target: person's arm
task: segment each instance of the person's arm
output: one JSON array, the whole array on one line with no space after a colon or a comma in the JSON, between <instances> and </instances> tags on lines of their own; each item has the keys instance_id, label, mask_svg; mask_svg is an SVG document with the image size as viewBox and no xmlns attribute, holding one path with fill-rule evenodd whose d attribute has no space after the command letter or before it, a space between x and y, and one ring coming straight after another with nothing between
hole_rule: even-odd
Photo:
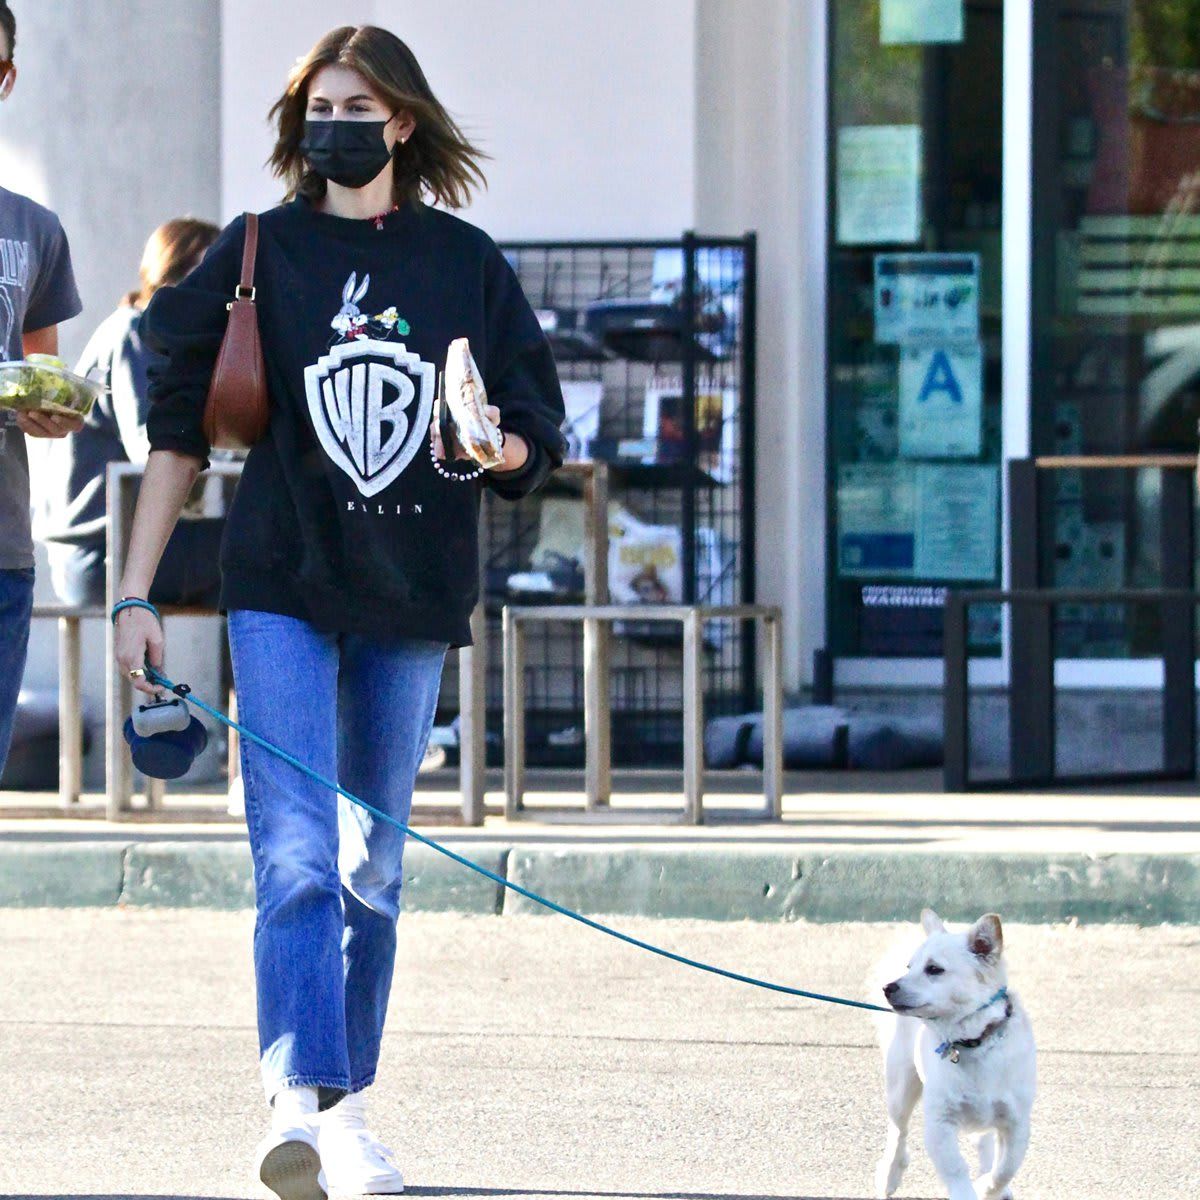
<instances>
[{"instance_id":1,"label":"person's arm","mask_svg":"<svg viewBox=\"0 0 1200 1200\"><path fill-rule=\"evenodd\" d=\"M139 495L122 578L118 588L118 597L146 599L165 548L203 464L201 459L168 450L157 450L150 453ZM116 622L116 661L125 673L142 667L147 657L153 667L162 668L164 644L162 628L151 612L142 608L128 608L119 613ZM139 677L133 681L135 688L156 695L159 690Z\"/></svg>"},{"instance_id":2,"label":"person's arm","mask_svg":"<svg viewBox=\"0 0 1200 1200\"><path fill-rule=\"evenodd\" d=\"M209 445L202 430L205 399L227 322L226 303L236 281L241 249L240 217L210 249L201 265L177 286L160 288L144 314L140 327L149 347L161 356L150 372L150 409L146 426L151 448L140 491L118 596L146 599L164 550L198 474L207 464ZM115 658L126 675L149 661L152 666L162 667L164 648L162 628L149 610L137 607L125 609L117 616ZM133 685L149 695L159 691L141 677Z\"/></svg>"},{"instance_id":3,"label":"person's arm","mask_svg":"<svg viewBox=\"0 0 1200 1200\"><path fill-rule=\"evenodd\" d=\"M504 463L484 474L485 482L502 498L518 499L536 490L562 462L567 447L560 428L565 415L558 375L551 348L510 264L498 249L493 249L485 281L487 332L485 382L490 404L499 410L499 424L504 433Z\"/></svg>"},{"instance_id":4,"label":"person's arm","mask_svg":"<svg viewBox=\"0 0 1200 1200\"><path fill-rule=\"evenodd\" d=\"M16 417L17 426L29 436L48 438L61 438L79 430L83 425L82 417L32 412L17 412ZM23 334L22 343L23 354L27 359L30 354L58 355L58 333L57 324Z\"/></svg>"},{"instance_id":5,"label":"person's arm","mask_svg":"<svg viewBox=\"0 0 1200 1200\"><path fill-rule=\"evenodd\" d=\"M22 347L25 357L32 353L58 355L58 325L80 313L82 306L74 276L68 240L56 218L51 218L53 224L39 244L38 267L30 283L30 298L25 312L22 333ZM17 424L28 436L62 438L82 427L81 418L29 412L18 415Z\"/></svg>"}]
</instances>

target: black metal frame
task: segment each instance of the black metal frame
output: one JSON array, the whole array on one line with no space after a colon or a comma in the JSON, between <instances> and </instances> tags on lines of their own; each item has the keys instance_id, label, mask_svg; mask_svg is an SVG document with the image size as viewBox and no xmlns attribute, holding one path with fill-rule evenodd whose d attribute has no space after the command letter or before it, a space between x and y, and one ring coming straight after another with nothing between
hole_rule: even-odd
<instances>
[{"instance_id":1,"label":"black metal frame","mask_svg":"<svg viewBox=\"0 0 1200 1200\"><path fill-rule=\"evenodd\" d=\"M945 617L945 789L950 792L1003 790L1019 787L1177 781L1195 779L1196 729L1194 631L1200 592L1189 588L1090 590L1019 589L951 593L947 598ZM1055 767L1056 728L1053 633L1053 611L1060 604L1151 603L1163 610L1163 768L1159 770L1059 776ZM977 604L1009 604L1013 614L1013 657L1010 670L1010 694L1020 696L1020 703L1010 705L1010 736L1013 740L1009 779L978 781L970 779L968 702L969 698L967 620L969 606ZM1018 613L1025 636L1031 638L1020 674L1016 662ZM1018 730L1028 741L1017 747Z\"/></svg>"},{"instance_id":2,"label":"black metal frame","mask_svg":"<svg viewBox=\"0 0 1200 1200\"><path fill-rule=\"evenodd\" d=\"M945 619L945 786L948 791L1061 784L1177 780L1195 777L1197 706L1195 692L1196 622L1193 568L1195 544L1193 466L1150 460L1095 460L1094 467L1108 469L1159 469L1162 473L1160 529L1162 588L1082 591L1046 587L1053 569L1043 535L1047 495L1040 480L1057 469L1080 469L1088 460L1042 460L1031 458L1008 462L1010 589L1002 591L954 591L947 595ZM1161 611L1161 654L1164 664L1163 768L1161 772L1062 777L1056 772L1054 608L1062 603L1155 603ZM967 715L968 609L972 604L1011 604L1009 690L1021 700L1009 710L1010 779L977 784L970 781Z\"/></svg>"},{"instance_id":3,"label":"black metal frame","mask_svg":"<svg viewBox=\"0 0 1200 1200\"><path fill-rule=\"evenodd\" d=\"M1054 654L1052 608L1017 606L1012 611L1010 668L1011 688L1023 698L1010 723L1010 753L1014 785L1032 784L1054 778L1053 699ZM1194 773L1196 705L1194 691L1195 612L1191 606L1174 604L1162 608L1162 643L1169 714L1163 729L1171 735L1165 750L1165 771ZM1046 589L1052 564L1046 561L1045 516L1046 494L1039 481L1057 466L1034 459L1011 460L1008 467L1010 584L1015 593ZM1194 500L1192 467L1162 467L1160 545L1163 592L1186 590L1194 587ZM1060 598L1067 593L1055 589L1048 594ZM947 640L946 661L950 664L950 646ZM1163 778L1181 778L1176 772Z\"/></svg>"},{"instance_id":4,"label":"black metal frame","mask_svg":"<svg viewBox=\"0 0 1200 1200\"><path fill-rule=\"evenodd\" d=\"M824 466L825 554L824 602L825 639L814 662L814 703L833 702L834 666L840 658L871 658L877 655L864 651L846 652L839 643L842 639L835 626L835 612L847 602L839 569L837 490L839 456L835 438L835 373L837 340L834 325L834 261L837 255L836 154L838 132L834 65L837 51L839 23L838 3L827 0L826 41L825 118L828 175L825 231L826 263L824 339L825 365L823 396L826 418ZM926 143L923 182L923 202L926 213L941 214L946 204L945 171L938 168L946 154L944 125L934 122L932 133L926 128ZM925 105L937 107L937 97L945 92L948 46L927 45L922 97ZM872 254L892 252L903 253L936 249L948 253L952 248L939 236L937 245L879 244L869 247ZM880 582L941 588L946 581L862 578L862 585ZM970 20L973 10L1003 14L1003 0L974 0L967 11ZM887 654L897 661L929 657L924 653ZM944 229L942 215L934 215L931 225Z\"/></svg>"},{"instance_id":5,"label":"black metal frame","mask_svg":"<svg viewBox=\"0 0 1200 1200\"><path fill-rule=\"evenodd\" d=\"M684 604L714 599L701 593L707 563L698 560L695 530L702 525L719 531L731 560L729 601L755 603L754 505L756 237L752 232L739 238L703 236L689 231L678 239L501 242L533 306L581 311L594 301L648 297L655 251L682 253L680 344L675 357L636 359L619 355L588 359L559 356L559 375L565 380L600 380L604 386L601 439L641 437L644 390L652 374L665 364L681 386L683 438L681 460L651 464L609 461L611 497L645 520L680 527ZM613 760L617 766L679 766L682 762L682 646L677 637L612 638ZM529 637L526 661L528 761L536 766L581 765L583 744L552 746L552 733L583 726L582 643L577 625L548 622ZM709 367L697 315L703 257L708 251L739 251L714 265L738 300L733 351L712 366L736 396L734 473L727 484L716 483L696 468L698 453L695 400ZM500 614L503 601L524 602L522 597L503 594L503 577L525 567L537 538L543 497L575 489L553 480L543 492L512 505L486 495L483 515L485 605L488 625L487 707L489 763L502 761L499 731L503 709ZM711 715L750 710L757 704L757 650L752 630L730 629L719 650L705 656L705 709ZM444 719L457 711L454 671L448 670L440 716ZM637 606L630 606L630 622L637 622Z\"/></svg>"}]
</instances>

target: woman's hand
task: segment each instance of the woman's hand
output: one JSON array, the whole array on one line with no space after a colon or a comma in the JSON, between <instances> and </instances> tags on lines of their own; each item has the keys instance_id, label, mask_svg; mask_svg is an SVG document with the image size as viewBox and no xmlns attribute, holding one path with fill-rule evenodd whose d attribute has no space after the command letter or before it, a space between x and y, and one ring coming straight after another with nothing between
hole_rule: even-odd
<instances>
[{"instance_id":1,"label":"woman's hand","mask_svg":"<svg viewBox=\"0 0 1200 1200\"><path fill-rule=\"evenodd\" d=\"M520 435L508 432L504 433L502 449L503 461L491 470L500 473L518 470L524 465L529 456L528 445ZM437 410L435 405L434 417L431 423L431 435L434 453L439 460L446 461L446 452L441 438ZM484 410L485 417L493 426L500 427L501 416L499 408L493 405L487 405ZM455 455L456 460L473 461L463 448L458 446Z\"/></svg>"},{"instance_id":2,"label":"woman's hand","mask_svg":"<svg viewBox=\"0 0 1200 1200\"><path fill-rule=\"evenodd\" d=\"M128 677L131 671L143 669L147 660L156 669L162 669L165 644L164 632L155 615L145 608L129 607L117 614L115 630L115 658L120 670ZM134 688L153 697L161 696L163 689L142 676L130 678Z\"/></svg>"},{"instance_id":3,"label":"woman's hand","mask_svg":"<svg viewBox=\"0 0 1200 1200\"><path fill-rule=\"evenodd\" d=\"M441 461L446 461L447 453L441 437L438 405L445 401L435 401L434 412L430 427L432 443L435 456ZM485 417L494 426L499 427L500 421L500 411L498 407L493 405L487 405L484 410ZM460 444L455 447L455 461L474 461Z\"/></svg>"}]
</instances>

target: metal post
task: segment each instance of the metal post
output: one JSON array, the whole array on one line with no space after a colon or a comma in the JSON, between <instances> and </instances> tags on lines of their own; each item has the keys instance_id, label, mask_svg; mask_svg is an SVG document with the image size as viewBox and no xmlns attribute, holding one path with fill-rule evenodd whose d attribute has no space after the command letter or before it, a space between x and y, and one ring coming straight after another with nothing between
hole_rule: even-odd
<instances>
[{"instance_id":1,"label":"metal post","mask_svg":"<svg viewBox=\"0 0 1200 1200\"><path fill-rule=\"evenodd\" d=\"M144 781L145 786L144 791L147 811L161 811L165 794L165 781L148 775Z\"/></svg>"},{"instance_id":2,"label":"metal post","mask_svg":"<svg viewBox=\"0 0 1200 1200\"><path fill-rule=\"evenodd\" d=\"M1192 777L1196 767L1195 629L1195 607L1190 601L1163 601L1162 607L1163 705L1163 770L1169 774ZM1187 590L1192 588L1194 567L1194 494L1191 470L1165 469L1161 472L1161 536L1162 588Z\"/></svg>"},{"instance_id":3,"label":"metal post","mask_svg":"<svg viewBox=\"0 0 1200 1200\"><path fill-rule=\"evenodd\" d=\"M960 593L951 592L947 597L944 613L944 738L945 742L944 785L945 792L961 792L967 790L969 778L968 669L967 644L967 609L965 597Z\"/></svg>"},{"instance_id":4,"label":"metal post","mask_svg":"<svg viewBox=\"0 0 1200 1200\"><path fill-rule=\"evenodd\" d=\"M59 798L64 811L79 803L82 779L81 645L80 620L77 616L64 616L58 620L59 642L59 703L60 709Z\"/></svg>"},{"instance_id":5,"label":"metal post","mask_svg":"<svg viewBox=\"0 0 1200 1200\"><path fill-rule=\"evenodd\" d=\"M583 623L584 662L584 703L586 783L586 809L591 812L608 806L611 798L611 750L610 627L608 622L586 617ZM608 604L608 471L606 463L597 462L584 484L585 516L585 563L586 603L590 605Z\"/></svg>"},{"instance_id":6,"label":"metal post","mask_svg":"<svg viewBox=\"0 0 1200 1200\"><path fill-rule=\"evenodd\" d=\"M687 605L697 603L696 552L696 486L698 471L698 443L696 423L697 311L697 237L689 230L682 239L683 269L682 307L681 387L682 416L684 440L682 462L681 517L683 600Z\"/></svg>"},{"instance_id":7,"label":"metal post","mask_svg":"<svg viewBox=\"0 0 1200 1200\"><path fill-rule=\"evenodd\" d=\"M701 824L704 818L703 809L703 697L700 662L702 634L702 622L697 610L693 609L683 616L683 719L685 819L692 824Z\"/></svg>"},{"instance_id":8,"label":"metal post","mask_svg":"<svg viewBox=\"0 0 1200 1200\"><path fill-rule=\"evenodd\" d=\"M483 601L479 602L471 615L470 626L473 644L459 650L460 756L460 793L463 824L470 826L482 825L485 815L486 756L486 698L487 632Z\"/></svg>"},{"instance_id":9,"label":"metal post","mask_svg":"<svg viewBox=\"0 0 1200 1200\"><path fill-rule=\"evenodd\" d=\"M817 705L832 705L834 701L834 658L828 647L820 647L813 650L813 675L812 704Z\"/></svg>"},{"instance_id":10,"label":"metal post","mask_svg":"<svg viewBox=\"0 0 1200 1200\"><path fill-rule=\"evenodd\" d=\"M1048 783L1054 776L1055 768L1053 606L1013 602L1011 612L1010 699L1010 768L1013 781L1027 784ZM1009 462L1010 558L1011 586L1014 591L1035 590L1043 586L1039 568L1040 512L1037 465L1031 458Z\"/></svg>"},{"instance_id":11,"label":"metal post","mask_svg":"<svg viewBox=\"0 0 1200 1200\"><path fill-rule=\"evenodd\" d=\"M504 674L504 738L505 812L508 819L515 819L523 809L525 740L524 633L521 623L513 614L509 606L504 606L502 617Z\"/></svg>"},{"instance_id":12,"label":"metal post","mask_svg":"<svg viewBox=\"0 0 1200 1200\"><path fill-rule=\"evenodd\" d=\"M763 753L764 792L766 801L765 814L770 820L780 820L782 816L783 785L782 724L783 692L782 683L782 626L777 614L769 614L762 619L764 643L763 672L763 698L764 704Z\"/></svg>"},{"instance_id":13,"label":"metal post","mask_svg":"<svg viewBox=\"0 0 1200 1200\"><path fill-rule=\"evenodd\" d=\"M231 788L240 775L240 736L235 729L230 729L228 733L227 752L227 784ZM238 713L237 694L234 688L230 687L227 696L227 705L230 718L233 722L238 722Z\"/></svg>"},{"instance_id":14,"label":"metal post","mask_svg":"<svg viewBox=\"0 0 1200 1200\"><path fill-rule=\"evenodd\" d=\"M744 238L743 261L743 296L740 323L742 363L741 390L739 409L740 428L739 453L741 484L740 515L742 524L741 604L753 604L756 598L757 559L756 458L756 392L757 370L756 310L757 298L757 235L749 231ZM752 710L757 672L754 658L757 641L753 625L742 622L742 698L744 712Z\"/></svg>"}]
</instances>

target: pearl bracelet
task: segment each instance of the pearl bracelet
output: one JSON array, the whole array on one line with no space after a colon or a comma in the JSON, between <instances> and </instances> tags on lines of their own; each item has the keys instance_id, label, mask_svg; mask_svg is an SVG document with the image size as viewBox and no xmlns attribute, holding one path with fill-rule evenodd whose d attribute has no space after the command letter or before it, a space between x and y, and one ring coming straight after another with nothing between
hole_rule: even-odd
<instances>
[{"instance_id":1,"label":"pearl bracelet","mask_svg":"<svg viewBox=\"0 0 1200 1200\"><path fill-rule=\"evenodd\" d=\"M431 441L430 448L430 456L435 470L442 477L451 481L466 482L476 480L482 475L484 470L483 466L478 466L472 471L465 473L447 470L438 458Z\"/></svg>"},{"instance_id":2,"label":"pearl bracelet","mask_svg":"<svg viewBox=\"0 0 1200 1200\"><path fill-rule=\"evenodd\" d=\"M451 481L466 482L478 479L484 472L485 468L479 465L473 470L466 473L448 470L442 465L442 461L437 456L431 431L429 446L431 460L435 470L441 477ZM503 430L501 430L501 450L503 450L505 438Z\"/></svg>"}]
</instances>

